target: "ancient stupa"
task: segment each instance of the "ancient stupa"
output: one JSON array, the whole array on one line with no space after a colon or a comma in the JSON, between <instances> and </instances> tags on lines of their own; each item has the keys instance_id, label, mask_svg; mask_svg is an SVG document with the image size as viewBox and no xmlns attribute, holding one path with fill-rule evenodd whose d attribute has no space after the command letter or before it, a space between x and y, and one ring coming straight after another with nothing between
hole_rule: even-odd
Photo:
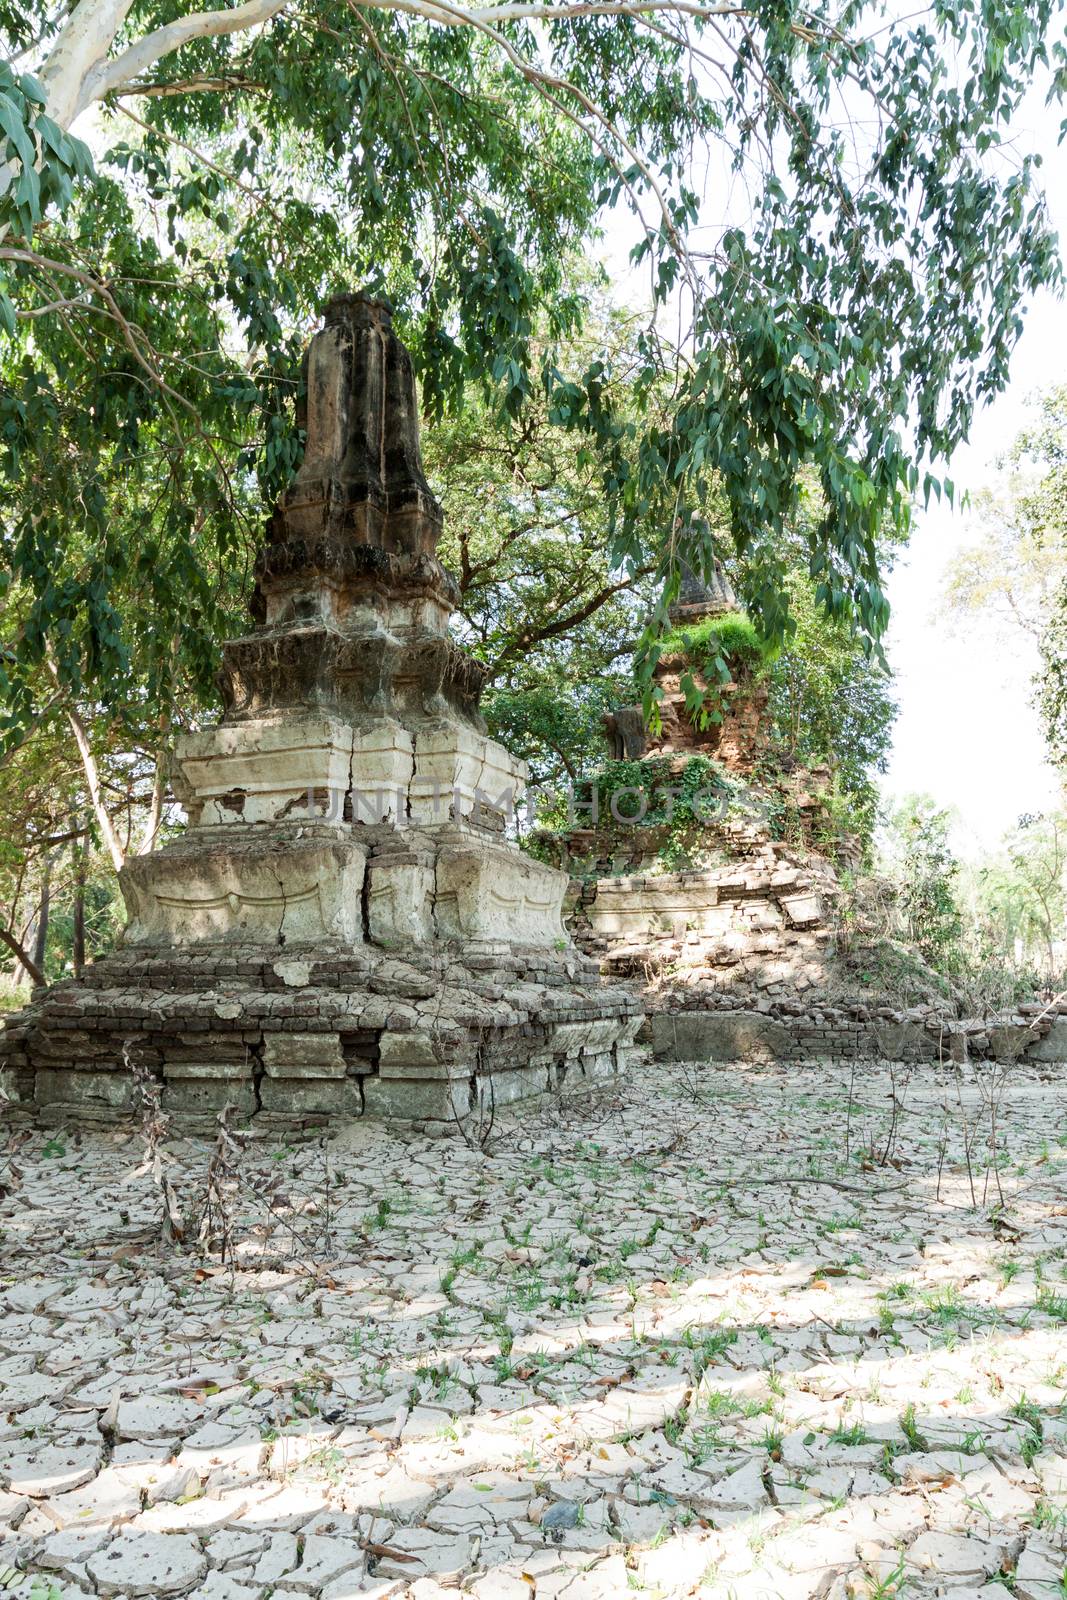
<instances>
[{"instance_id":1,"label":"ancient stupa","mask_svg":"<svg viewBox=\"0 0 1067 1600\"><path fill-rule=\"evenodd\" d=\"M414 373L384 300L345 294L332 299L305 358L306 446L302 467L274 511L256 572L252 631L223 645L221 723L177 740L174 787L189 816L183 837L125 865L119 879L130 919L121 948L73 979L40 992L0 1033L0 1060L10 1096L44 1120L112 1120L129 1110L134 1062L162 1078L162 1105L180 1127L206 1126L225 1105L263 1125L294 1127L365 1114L450 1124L489 1090L495 1103L618 1073L632 1055L639 1008L629 992L604 987L567 937L560 917L567 876L525 855L508 834L508 811L521 795L525 768L487 735L477 708L484 672L449 636L457 588L435 554L443 516L422 472Z\"/></svg>"}]
</instances>

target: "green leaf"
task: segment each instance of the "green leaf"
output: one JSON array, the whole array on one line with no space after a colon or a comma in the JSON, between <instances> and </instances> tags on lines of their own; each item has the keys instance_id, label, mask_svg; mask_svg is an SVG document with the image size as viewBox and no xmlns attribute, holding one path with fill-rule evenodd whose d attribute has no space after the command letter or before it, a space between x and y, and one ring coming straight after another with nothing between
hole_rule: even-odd
<instances>
[{"instance_id":1,"label":"green leaf","mask_svg":"<svg viewBox=\"0 0 1067 1600\"><path fill-rule=\"evenodd\" d=\"M13 101L4 93L0 91L0 128L7 136L14 148L15 153L22 164L24 170L32 169L35 162L35 150L19 112Z\"/></svg>"}]
</instances>

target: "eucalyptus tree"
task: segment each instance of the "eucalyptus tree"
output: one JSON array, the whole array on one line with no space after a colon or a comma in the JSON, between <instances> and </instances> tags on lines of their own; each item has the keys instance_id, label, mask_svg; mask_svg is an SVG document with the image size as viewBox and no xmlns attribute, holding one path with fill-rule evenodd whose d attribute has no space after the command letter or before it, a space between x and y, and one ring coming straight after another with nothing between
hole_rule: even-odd
<instances>
[{"instance_id":1,"label":"eucalyptus tree","mask_svg":"<svg viewBox=\"0 0 1067 1600\"><path fill-rule=\"evenodd\" d=\"M440 554L457 579L460 599L453 626L463 643L488 669L488 685L482 704L491 733L529 763L536 783L576 780L604 758L603 714L634 699L633 656L655 593L650 567L613 571L609 555L610 517L594 452L575 450L566 429L552 417L548 397L535 391L516 418L503 417L471 385L460 413L442 419L424 433L424 465L446 513ZM588 273L576 271L573 281L591 296L584 331L568 345L567 369L579 372L598 350L609 357L611 380L604 390L618 416L632 410L634 370L640 363L633 337L641 322L602 301Z\"/></svg>"},{"instance_id":2,"label":"eucalyptus tree","mask_svg":"<svg viewBox=\"0 0 1067 1600\"><path fill-rule=\"evenodd\" d=\"M677 553L699 569L729 542L743 558L750 607L773 636L790 630L780 535L794 514L804 473L815 474L826 506L806 552L821 604L876 637L887 617L877 549L887 525L905 526L913 494L966 434L975 405L1003 385L1027 294L1059 273L1033 158L1014 154L1012 117L1038 73L1060 94L1067 79L1056 0L1000 0L974 7L947 0L897 18L872 2L714 0L252 0L216 11L175 0L0 0L11 57L0 78L0 466L8 598L1 666L6 738L19 739L54 693L101 702L136 681L149 722L164 712L176 672L210 685L213 639L257 536L255 504L285 483L300 451L289 422L299 350L324 291L360 280L388 292L418 365L427 414L443 416L477 383L513 418L538 394L600 475L612 567L632 574L652 564L664 581L657 626L677 580ZM607 351L570 371L562 353L584 317L565 264L593 249L606 214L629 210L651 309L629 410L615 407ZM729 506L725 527L702 512L712 494Z\"/></svg>"},{"instance_id":3,"label":"eucalyptus tree","mask_svg":"<svg viewBox=\"0 0 1067 1600\"><path fill-rule=\"evenodd\" d=\"M960 864L951 846L952 813L938 807L930 795L912 794L904 798L888 813L883 841L885 872L895 889L900 938L917 949L938 972L947 973L959 965L964 926L959 893Z\"/></svg>"}]
</instances>

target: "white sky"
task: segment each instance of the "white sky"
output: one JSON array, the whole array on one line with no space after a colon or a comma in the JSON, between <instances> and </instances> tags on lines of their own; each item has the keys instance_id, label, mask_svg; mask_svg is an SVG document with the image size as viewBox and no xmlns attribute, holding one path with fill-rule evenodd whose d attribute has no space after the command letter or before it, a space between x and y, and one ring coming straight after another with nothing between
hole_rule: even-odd
<instances>
[{"instance_id":1,"label":"white sky","mask_svg":"<svg viewBox=\"0 0 1067 1600\"><path fill-rule=\"evenodd\" d=\"M900 706L889 767L881 786L889 797L923 791L959 813L954 839L959 852L972 856L995 844L1023 813L1044 811L1058 802L1060 780L1046 761L1038 719L1030 703L1030 681L1037 659L1023 635L1009 643L1001 632L994 635L980 620L950 630L934 616L946 564L952 553L973 540L968 513L935 504L917 516L910 548L887 586L893 613L886 644ZM1019 349L1011 386L976 422L970 444L958 452L950 470L959 491L973 491L996 480L995 460L1027 420L1027 398L1037 389L1062 381L1067 309L1049 299L1035 306Z\"/></svg>"},{"instance_id":2,"label":"white sky","mask_svg":"<svg viewBox=\"0 0 1067 1600\"><path fill-rule=\"evenodd\" d=\"M974 524L966 509L957 511L936 502L917 515L909 550L887 586L893 613L886 646L901 707L884 791L893 797L918 790L957 810L956 849L970 856L994 844L1022 813L1045 810L1059 801L1061 782L1045 760L1038 719L1029 702L1029 681L1036 662L1023 637L1010 645L992 636L980 622L951 632L933 618L947 562L954 552L974 539ZM948 471L959 492L974 491L997 480L996 461L1033 415L1028 403L1039 390L1064 381L1067 340L1067 304L1043 293L1028 311L1024 333L1016 349L1009 388L976 418L969 443L958 451ZM1067 145L1057 148L1058 119L1039 105L1019 130L1019 144L1043 151L1044 181L1053 216L1067 254Z\"/></svg>"}]
</instances>

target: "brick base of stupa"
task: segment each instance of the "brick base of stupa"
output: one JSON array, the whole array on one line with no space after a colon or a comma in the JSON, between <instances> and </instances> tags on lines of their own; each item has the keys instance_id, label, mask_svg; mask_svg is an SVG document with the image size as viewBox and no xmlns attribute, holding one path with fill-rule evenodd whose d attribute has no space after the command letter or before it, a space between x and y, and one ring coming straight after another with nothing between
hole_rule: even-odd
<instances>
[{"instance_id":1,"label":"brick base of stupa","mask_svg":"<svg viewBox=\"0 0 1067 1600\"><path fill-rule=\"evenodd\" d=\"M294 944L282 950L228 944L182 952L120 951L89 967L82 980L57 983L6 1024L0 1039L0 1065L11 1112L47 1125L117 1124L137 1114L133 1066L146 1067L160 1083L162 1108L176 1131L209 1132L223 1107L232 1108L234 1125L297 1133L364 1117L401 1119L440 1133L465 1122L478 1108L604 1083L626 1070L634 1057L640 1007L629 991L602 986L583 957L485 942L395 953Z\"/></svg>"}]
</instances>

